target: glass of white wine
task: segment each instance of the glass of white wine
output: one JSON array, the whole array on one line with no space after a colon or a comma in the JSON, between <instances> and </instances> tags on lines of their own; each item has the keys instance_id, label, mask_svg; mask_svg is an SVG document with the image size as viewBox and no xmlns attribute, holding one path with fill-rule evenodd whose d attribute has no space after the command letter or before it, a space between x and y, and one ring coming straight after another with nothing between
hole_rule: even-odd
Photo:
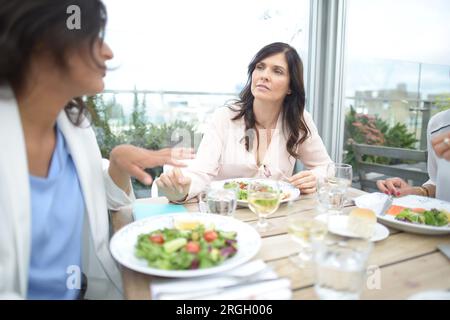
<instances>
[{"instance_id":1,"label":"glass of white wine","mask_svg":"<svg viewBox=\"0 0 450 320\"><path fill-rule=\"evenodd\" d=\"M277 210L280 204L281 192L278 182L276 180L262 179L255 179L250 181L247 187L247 198L250 209L258 216L258 220L254 227L259 231L264 232L270 230L271 225L266 218Z\"/></svg>"},{"instance_id":2,"label":"glass of white wine","mask_svg":"<svg viewBox=\"0 0 450 320\"><path fill-rule=\"evenodd\" d=\"M288 232L291 236L291 239L300 245L300 249L299 253L290 256L290 260L297 266L301 268L309 267L313 259L312 247L313 242L322 241L326 236L328 229L328 214L319 215L320 212L316 210L312 210L298 213L291 213L288 217Z\"/></svg>"}]
</instances>

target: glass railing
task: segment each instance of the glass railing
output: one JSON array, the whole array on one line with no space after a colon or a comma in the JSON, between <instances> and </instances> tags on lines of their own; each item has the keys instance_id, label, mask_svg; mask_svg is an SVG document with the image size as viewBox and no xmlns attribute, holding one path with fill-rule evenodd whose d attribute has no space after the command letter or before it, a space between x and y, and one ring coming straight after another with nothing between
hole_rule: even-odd
<instances>
[{"instance_id":1,"label":"glass railing","mask_svg":"<svg viewBox=\"0 0 450 320\"><path fill-rule=\"evenodd\" d=\"M113 131L118 132L128 130L132 121L133 112L139 111L145 122L157 125L179 121L190 123L195 125L197 131L203 132L203 125L216 108L224 105L228 102L238 97L238 93L214 92L161 91L145 90L105 90L101 95L102 103L112 109L111 116L108 121Z\"/></svg>"}]
</instances>

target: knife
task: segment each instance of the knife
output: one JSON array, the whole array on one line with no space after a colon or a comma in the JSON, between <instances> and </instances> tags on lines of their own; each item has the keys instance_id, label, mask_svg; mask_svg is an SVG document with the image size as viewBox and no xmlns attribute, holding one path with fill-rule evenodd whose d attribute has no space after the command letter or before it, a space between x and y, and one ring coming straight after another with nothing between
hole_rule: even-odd
<instances>
[{"instance_id":1,"label":"knife","mask_svg":"<svg viewBox=\"0 0 450 320\"><path fill-rule=\"evenodd\" d=\"M393 198L392 195L389 195L385 202L379 215L380 216L384 216L388 210L391 206L393 202Z\"/></svg>"}]
</instances>

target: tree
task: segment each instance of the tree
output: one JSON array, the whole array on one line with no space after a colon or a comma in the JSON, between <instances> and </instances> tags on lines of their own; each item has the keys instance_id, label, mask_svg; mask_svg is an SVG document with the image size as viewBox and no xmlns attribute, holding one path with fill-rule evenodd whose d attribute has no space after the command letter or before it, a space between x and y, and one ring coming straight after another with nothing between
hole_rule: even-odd
<instances>
[{"instance_id":1,"label":"tree","mask_svg":"<svg viewBox=\"0 0 450 320\"><path fill-rule=\"evenodd\" d=\"M443 111L450 109L450 94L444 94L438 97L437 98L435 104L437 106L438 110L438 112Z\"/></svg>"}]
</instances>

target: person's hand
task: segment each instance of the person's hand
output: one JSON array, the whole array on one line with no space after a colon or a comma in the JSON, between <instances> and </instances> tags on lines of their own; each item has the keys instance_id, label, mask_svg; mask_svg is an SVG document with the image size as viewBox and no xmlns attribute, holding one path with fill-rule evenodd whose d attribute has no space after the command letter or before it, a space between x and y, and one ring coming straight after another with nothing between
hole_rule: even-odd
<instances>
[{"instance_id":1,"label":"person's hand","mask_svg":"<svg viewBox=\"0 0 450 320\"><path fill-rule=\"evenodd\" d=\"M149 150L130 145L119 145L114 148L110 155L110 165L109 172L115 183L120 187L123 185L125 178L128 182L130 176L134 177L144 184L149 185L152 183L153 179L144 169L151 168L168 164L177 167L183 167L187 166L180 160L185 159L194 159L194 151L189 148L167 148L159 150Z\"/></svg>"},{"instance_id":2,"label":"person's hand","mask_svg":"<svg viewBox=\"0 0 450 320\"><path fill-rule=\"evenodd\" d=\"M432 148L433 148L437 156L437 157L442 158L448 161L450 161L450 132L446 132L435 136L435 137L431 139Z\"/></svg>"},{"instance_id":3,"label":"person's hand","mask_svg":"<svg viewBox=\"0 0 450 320\"><path fill-rule=\"evenodd\" d=\"M416 189L400 178L388 178L390 179L382 180L378 180L376 183L379 190L384 193L390 195L397 196L402 196L412 194L416 194Z\"/></svg>"},{"instance_id":4,"label":"person's hand","mask_svg":"<svg viewBox=\"0 0 450 320\"><path fill-rule=\"evenodd\" d=\"M159 191L166 196L169 200L174 201L181 201L185 199L188 194L190 188L191 182L191 178L184 176L179 168L175 168L167 173L162 173L156 181L157 186Z\"/></svg>"},{"instance_id":5,"label":"person's hand","mask_svg":"<svg viewBox=\"0 0 450 320\"><path fill-rule=\"evenodd\" d=\"M316 187L317 179L315 175L314 175L312 171L306 170L308 171L301 171L289 178L289 182L295 187L299 189L300 189L301 194L310 194L316 192Z\"/></svg>"}]
</instances>

